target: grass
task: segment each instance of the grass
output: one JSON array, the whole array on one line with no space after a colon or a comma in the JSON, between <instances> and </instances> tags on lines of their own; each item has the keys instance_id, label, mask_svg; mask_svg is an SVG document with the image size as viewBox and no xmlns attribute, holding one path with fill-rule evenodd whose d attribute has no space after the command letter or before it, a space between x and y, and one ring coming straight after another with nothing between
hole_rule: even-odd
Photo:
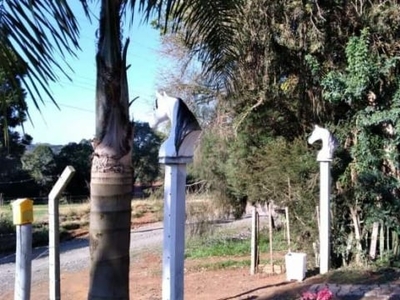
<instances>
[{"instance_id":1,"label":"grass","mask_svg":"<svg viewBox=\"0 0 400 300\"><path fill-rule=\"evenodd\" d=\"M215 238L207 240L205 239L190 242L186 250L185 254L186 258L190 258L194 259L201 258L216 256L240 256L249 253L250 245L250 240L246 238L247 239L224 238Z\"/></svg>"},{"instance_id":2,"label":"grass","mask_svg":"<svg viewBox=\"0 0 400 300\"><path fill-rule=\"evenodd\" d=\"M190 271L211 270L229 269L248 268L250 265L250 259L238 260L230 259L226 259L228 260L223 260L215 262L207 263L200 263L195 265L188 268Z\"/></svg>"},{"instance_id":3,"label":"grass","mask_svg":"<svg viewBox=\"0 0 400 300\"><path fill-rule=\"evenodd\" d=\"M136 218L137 219L142 217L148 214L152 216L151 220L155 222L157 221L161 221L163 216L163 201L160 199L148 199L146 200L136 200L132 201L132 222L134 222Z\"/></svg>"},{"instance_id":4,"label":"grass","mask_svg":"<svg viewBox=\"0 0 400 300\"><path fill-rule=\"evenodd\" d=\"M82 229L80 233L89 227L89 216L90 206L88 202L76 204L59 204L60 236L60 240L70 239L73 232L78 229ZM14 251L15 247L15 226L13 223L11 205L0 206L0 253ZM34 217L33 226L33 246L47 245L48 241L48 205L33 205L33 213ZM154 222L162 220L163 201L159 200L140 200L132 202L132 221L137 219L146 214L150 214L149 222Z\"/></svg>"},{"instance_id":5,"label":"grass","mask_svg":"<svg viewBox=\"0 0 400 300\"><path fill-rule=\"evenodd\" d=\"M250 253L251 241L250 237L224 237L222 233L218 235L210 238L189 239L186 248L185 257L194 259L215 256L242 256ZM274 251L281 251L286 249L287 245L282 231L275 231L273 239L273 247ZM259 248L261 254L269 251L269 239L263 236L259 239Z\"/></svg>"},{"instance_id":6,"label":"grass","mask_svg":"<svg viewBox=\"0 0 400 300\"><path fill-rule=\"evenodd\" d=\"M186 243L185 258L195 263L189 268L195 270L212 270L250 267L250 261L251 242L250 231L246 228L236 229L230 228L216 232L210 231L206 234L201 234L194 237L190 233ZM273 260L274 265L284 265L284 260L283 256L287 249L287 242L283 230L274 230L273 237L273 249L274 253ZM263 228L260 231L259 245L260 261L260 265L266 265L270 264L270 259L269 255L270 247L269 237L265 233L269 231ZM198 263L196 260L200 260Z\"/></svg>"},{"instance_id":7,"label":"grass","mask_svg":"<svg viewBox=\"0 0 400 300\"><path fill-rule=\"evenodd\" d=\"M60 222L60 240L71 239L71 230L87 227L88 221L89 206L86 202L82 204L60 204L59 208ZM0 206L0 252L11 252L15 250L15 226L13 223L13 219L11 206ZM32 224L33 230L32 242L34 247L48 244L48 205L34 205L33 210L34 220Z\"/></svg>"}]
</instances>

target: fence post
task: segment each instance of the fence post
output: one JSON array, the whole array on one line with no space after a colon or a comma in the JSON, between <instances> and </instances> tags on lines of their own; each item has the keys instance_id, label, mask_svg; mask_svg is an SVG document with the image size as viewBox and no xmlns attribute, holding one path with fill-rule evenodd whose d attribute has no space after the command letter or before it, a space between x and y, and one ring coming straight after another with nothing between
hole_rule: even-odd
<instances>
[{"instance_id":1,"label":"fence post","mask_svg":"<svg viewBox=\"0 0 400 300\"><path fill-rule=\"evenodd\" d=\"M251 259L250 274L253 275L257 272L258 258L258 219L258 213L256 207L257 206L253 206L252 213L252 222L251 243Z\"/></svg>"},{"instance_id":2,"label":"fence post","mask_svg":"<svg viewBox=\"0 0 400 300\"><path fill-rule=\"evenodd\" d=\"M49 300L60 300L60 267L59 244L59 206L58 199L74 174L76 170L71 166L67 166L59 178L49 194L48 208L49 218Z\"/></svg>"},{"instance_id":3,"label":"fence post","mask_svg":"<svg viewBox=\"0 0 400 300\"><path fill-rule=\"evenodd\" d=\"M33 211L33 201L29 199L18 199L12 203L13 215L13 222L16 226L16 272L15 276L14 299L17 300L30 300L31 278L31 267L32 245L32 233Z\"/></svg>"}]
</instances>

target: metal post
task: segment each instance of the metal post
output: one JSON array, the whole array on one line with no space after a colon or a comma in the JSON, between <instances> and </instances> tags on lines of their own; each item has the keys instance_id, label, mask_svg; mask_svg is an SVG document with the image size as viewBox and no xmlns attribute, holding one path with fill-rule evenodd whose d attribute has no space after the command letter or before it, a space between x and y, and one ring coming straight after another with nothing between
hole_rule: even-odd
<instances>
[{"instance_id":1,"label":"metal post","mask_svg":"<svg viewBox=\"0 0 400 300\"><path fill-rule=\"evenodd\" d=\"M60 264L59 241L59 206L58 199L62 193L75 172L75 169L71 166L67 166L61 175L52 189L49 195L48 207L49 219L49 300L60 300Z\"/></svg>"},{"instance_id":2,"label":"metal post","mask_svg":"<svg viewBox=\"0 0 400 300\"><path fill-rule=\"evenodd\" d=\"M320 224L320 274L324 274L329 271L330 255L330 193L331 195L330 186L331 178L330 169L331 161L320 161L320 219L321 217Z\"/></svg>"},{"instance_id":3,"label":"metal post","mask_svg":"<svg viewBox=\"0 0 400 300\"><path fill-rule=\"evenodd\" d=\"M32 244L32 224L25 224L21 225L16 225L16 236L17 240L16 247L16 270L15 281L14 300L30 300L31 278L31 266Z\"/></svg>"},{"instance_id":4,"label":"metal post","mask_svg":"<svg viewBox=\"0 0 400 300\"><path fill-rule=\"evenodd\" d=\"M33 201L29 199L18 199L12 203L13 215L13 221L16 226L16 271L15 276L14 299L17 300L30 300L31 280L31 275L32 243L32 233L33 211Z\"/></svg>"},{"instance_id":5,"label":"metal post","mask_svg":"<svg viewBox=\"0 0 400 300\"><path fill-rule=\"evenodd\" d=\"M184 157L167 157L165 158L160 158L160 163L165 164L164 204L164 224L163 247L163 264L162 287L162 300L184 300L184 259L185 237L185 197L186 175L186 164L191 162L192 158Z\"/></svg>"}]
</instances>

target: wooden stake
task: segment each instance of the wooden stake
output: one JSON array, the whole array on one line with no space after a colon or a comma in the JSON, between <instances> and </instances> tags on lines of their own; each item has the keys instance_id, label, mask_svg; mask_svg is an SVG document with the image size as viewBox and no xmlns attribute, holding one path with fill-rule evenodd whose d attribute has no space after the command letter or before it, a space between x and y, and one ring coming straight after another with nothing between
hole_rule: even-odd
<instances>
[{"instance_id":1,"label":"wooden stake","mask_svg":"<svg viewBox=\"0 0 400 300\"><path fill-rule=\"evenodd\" d=\"M288 247L288 251L290 254L291 250L291 246L290 233L290 229L289 214L288 207L285 207L286 222L287 226L287 233Z\"/></svg>"},{"instance_id":2,"label":"wooden stake","mask_svg":"<svg viewBox=\"0 0 400 300\"><path fill-rule=\"evenodd\" d=\"M258 243L258 236L257 231L258 233L258 227L257 216L258 214L255 206L253 206L252 215L252 224L251 245L251 259L250 274L253 275L256 273L257 267L258 257L257 253Z\"/></svg>"},{"instance_id":3,"label":"wooden stake","mask_svg":"<svg viewBox=\"0 0 400 300\"><path fill-rule=\"evenodd\" d=\"M270 260L272 275L274 272L273 256L273 252L272 229L272 203L269 203L269 234L270 252Z\"/></svg>"}]
</instances>

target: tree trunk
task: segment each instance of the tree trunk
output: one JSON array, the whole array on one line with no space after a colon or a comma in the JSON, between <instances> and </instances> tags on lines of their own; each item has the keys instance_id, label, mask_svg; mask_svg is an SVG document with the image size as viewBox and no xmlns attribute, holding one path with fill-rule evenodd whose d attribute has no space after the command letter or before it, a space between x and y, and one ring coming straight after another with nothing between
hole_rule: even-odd
<instances>
[{"instance_id":1,"label":"tree trunk","mask_svg":"<svg viewBox=\"0 0 400 300\"><path fill-rule=\"evenodd\" d=\"M355 235L357 252L356 251L355 260L356 264L359 265L361 264L361 255L362 251L361 238L361 233L359 219L358 214L356 209L351 207L350 210L353 221L354 227L354 231Z\"/></svg>"},{"instance_id":2,"label":"tree trunk","mask_svg":"<svg viewBox=\"0 0 400 300\"><path fill-rule=\"evenodd\" d=\"M397 258L399 254L399 240L398 233L394 230L392 230L392 243L393 255Z\"/></svg>"},{"instance_id":3,"label":"tree trunk","mask_svg":"<svg viewBox=\"0 0 400 300\"><path fill-rule=\"evenodd\" d=\"M97 71L96 102L96 136L93 143L94 151L91 173L90 241L91 266L88 299L129 299L129 259L130 234L132 176L131 155L132 131L129 116L129 107L128 90L126 74L126 55L127 45L122 49L120 37L120 11L122 7L121 1L113 0L102 0L101 4L98 49L96 57Z\"/></svg>"},{"instance_id":4,"label":"tree trunk","mask_svg":"<svg viewBox=\"0 0 400 300\"><path fill-rule=\"evenodd\" d=\"M380 232L379 245L380 257L381 261L383 259L384 251L384 244L385 240L384 231L384 224L382 220L381 222Z\"/></svg>"},{"instance_id":5,"label":"tree trunk","mask_svg":"<svg viewBox=\"0 0 400 300\"><path fill-rule=\"evenodd\" d=\"M373 225L371 237L371 241L369 254L371 259L375 259L376 257L376 253L377 243L379 228L379 222L374 222Z\"/></svg>"}]
</instances>

